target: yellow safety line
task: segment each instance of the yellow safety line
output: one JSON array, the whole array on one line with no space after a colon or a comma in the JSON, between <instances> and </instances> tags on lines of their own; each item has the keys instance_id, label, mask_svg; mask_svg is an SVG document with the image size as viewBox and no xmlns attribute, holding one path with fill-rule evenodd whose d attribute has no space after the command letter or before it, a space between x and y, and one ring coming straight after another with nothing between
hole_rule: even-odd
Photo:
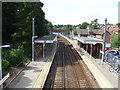
<instances>
[{"instance_id":1,"label":"yellow safety line","mask_svg":"<svg viewBox=\"0 0 120 90\"><path fill-rule=\"evenodd\" d=\"M39 81L42 74L44 71L46 65L47 67L47 64L48 60L45 65L43 67L42 71L35 82L32 88L35 88L38 82Z\"/></svg>"}]
</instances>

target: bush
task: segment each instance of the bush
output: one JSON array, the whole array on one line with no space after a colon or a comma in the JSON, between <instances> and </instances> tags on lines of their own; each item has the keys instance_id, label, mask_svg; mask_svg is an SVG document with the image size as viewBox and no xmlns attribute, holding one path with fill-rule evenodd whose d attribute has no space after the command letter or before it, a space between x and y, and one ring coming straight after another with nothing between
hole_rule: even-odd
<instances>
[{"instance_id":1,"label":"bush","mask_svg":"<svg viewBox=\"0 0 120 90\"><path fill-rule=\"evenodd\" d=\"M120 34L113 34L111 38L112 44L113 49L114 48L118 48L120 45Z\"/></svg>"},{"instance_id":2,"label":"bush","mask_svg":"<svg viewBox=\"0 0 120 90\"><path fill-rule=\"evenodd\" d=\"M6 73L6 70L9 66L10 65L8 61L6 59L2 59L2 71L3 77Z\"/></svg>"},{"instance_id":3,"label":"bush","mask_svg":"<svg viewBox=\"0 0 120 90\"><path fill-rule=\"evenodd\" d=\"M28 59L24 57L24 51L22 47L18 47L17 49L13 49L9 50L5 49L7 50L3 49L2 56L2 58L6 59L8 62L9 60L10 66L16 66L21 65L26 62L28 61Z\"/></svg>"}]
</instances>

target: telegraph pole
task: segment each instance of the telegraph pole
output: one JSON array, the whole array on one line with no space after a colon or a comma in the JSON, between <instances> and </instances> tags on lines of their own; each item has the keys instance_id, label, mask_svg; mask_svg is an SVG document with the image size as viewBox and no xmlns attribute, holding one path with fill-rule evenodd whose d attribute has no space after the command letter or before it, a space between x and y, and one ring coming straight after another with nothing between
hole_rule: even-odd
<instances>
[{"instance_id":1,"label":"telegraph pole","mask_svg":"<svg viewBox=\"0 0 120 90\"><path fill-rule=\"evenodd\" d=\"M105 53L106 41L106 36L107 24L107 17L105 20L105 26L104 31L103 44L103 51L101 63L102 65L104 58L105 60Z\"/></svg>"},{"instance_id":2,"label":"telegraph pole","mask_svg":"<svg viewBox=\"0 0 120 90\"><path fill-rule=\"evenodd\" d=\"M32 18L32 62L34 65L34 18Z\"/></svg>"}]
</instances>

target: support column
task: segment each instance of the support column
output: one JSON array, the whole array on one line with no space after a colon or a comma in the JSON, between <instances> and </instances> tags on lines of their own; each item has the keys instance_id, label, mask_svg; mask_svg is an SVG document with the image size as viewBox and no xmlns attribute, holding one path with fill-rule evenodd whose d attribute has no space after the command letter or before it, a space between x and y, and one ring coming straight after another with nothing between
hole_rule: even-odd
<instances>
[{"instance_id":1,"label":"support column","mask_svg":"<svg viewBox=\"0 0 120 90\"><path fill-rule=\"evenodd\" d=\"M92 43L90 46L90 59L92 55L93 50L92 52Z\"/></svg>"},{"instance_id":2,"label":"support column","mask_svg":"<svg viewBox=\"0 0 120 90\"><path fill-rule=\"evenodd\" d=\"M44 49L45 45L43 42L43 59L45 56Z\"/></svg>"},{"instance_id":3,"label":"support column","mask_svg":"<svg viewBox=\"0 0 120 90\"><path fill-rule=\"evenodd\" d=\"M88 52L88 45L86 43L86 52Z\"/></svg>"}]
</instances>

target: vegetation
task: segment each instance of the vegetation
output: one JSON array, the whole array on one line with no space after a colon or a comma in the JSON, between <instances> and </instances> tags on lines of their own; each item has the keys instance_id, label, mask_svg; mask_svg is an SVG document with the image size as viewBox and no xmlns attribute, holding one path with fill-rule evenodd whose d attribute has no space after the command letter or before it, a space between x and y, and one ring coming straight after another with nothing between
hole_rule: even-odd
<instances>
[{"instance_id":1,"label":"vegetation","mask_svg":"<svg viewBox=\"0 0 120 90\"><path fill-rule=\"evenodd\" d=\"M74 34L77 35L78 35L78 30L74 30Z\"/></svg>"},{"instance_id":2,"label":"vegetation","mask_svg":"<svg viewBox=\"0 0 120 90\"><path fill-rule=\"evenodd\" d=\"M94 29L101 29L97 26L99 25L98 20L99 19L93 19L95 20L91 21L90 25L92 25Z\"/></svg>"},{"instance_id":3,"label":"vegetation","mask_svg":"<svg viewBox=\"0 0 120 90\"><path fill-rule=\"evenodd\" d=\"M27 56L31 54L31 47L32 39L31 41L32 33L32 18L35 18L35 36L36 34L39 38L40 37L44 35L49 34L49 30L52 29L52 23L46 20L45 18L45 14L42 9L42 8L44 4L41 2L3 2L2 5L3 12L2 13L3 17L2 15L2 29L3 33L2 31L3 38L2 36L3 42L3 44L10 44L11 46L11 48L6 50L7 49L3 49L2 57L3 59L3 66L5 62L6 59L9 64L9 66L15 66L21 65L29 60ZM8 66L6 66L3 68L3 72L4 71Z\"/></svg>"},{"instance_id":4,"label":"vegetation","mask_svg":"<svg viewBox=\"0 0 120 90\"><path fill-rule=\"evenodd\" d=\"M120 46L120 34L113 34L111 38L112 43L112 47L115 48L119 48Z\"/></svg>"},{"instance_id":5,"label":"vegetation","mask_svg":"<svg viewBox=\"0 0 120 90\"><path fill-rule=\"evenodd\" d=\"M86 29L89 24L88 22L83 22L81 26L80 24L80 29Z\"/></svg>"},{"instance_id":6,"label":"vegetation","mask_svg":"<svg viewBox=\"0 0 120 90\"><path fill-rule=\"evenodd\" d=\"M6 74L6 70L9 66L9 62L5 59L2 59L2 75L4 76Z\"/></svg>"},{"instance_id":7,"label":"vegetation","mask_svg":"<svg viewBox=\"0 0 120 90\"><path fill-rule=\"evenodd\" d=\"M119 26L117 27L120 27L120 23L115 24Z\"/></svg>"}]
</instances>

